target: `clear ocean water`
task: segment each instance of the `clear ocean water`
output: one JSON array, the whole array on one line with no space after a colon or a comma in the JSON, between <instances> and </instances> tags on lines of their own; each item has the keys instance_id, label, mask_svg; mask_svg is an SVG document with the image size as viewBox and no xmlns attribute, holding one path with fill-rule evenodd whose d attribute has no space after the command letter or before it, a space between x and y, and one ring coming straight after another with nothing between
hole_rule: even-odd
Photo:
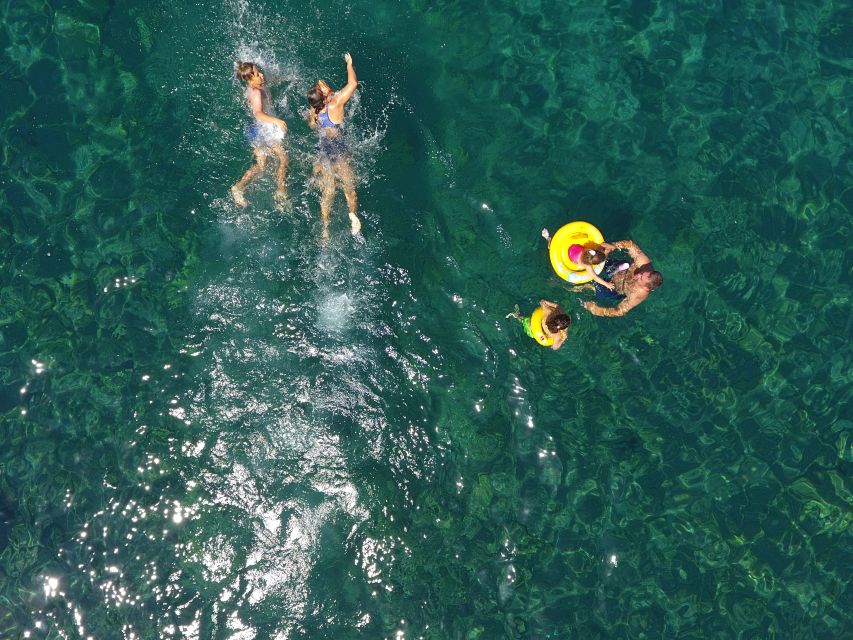
<instances>
[{"instance_id":1,"label":"clear ocean water","mask_svg":"<svg viewBox=\"0 0 853 640\"><path fill-rule=\"evenodd\" d=\"M379 639L853 639L853 425L850 408L853 6L827 1L372 0L210 1L11 0L3 3L0 30L0 249L0 638ZM634 238L665 275L664 286L624 319L592 318L551 270L539 231L575 219L590 220L610 239ZM358 170L364 239L351 238L342 195L334 205L330 244L321 245L318 194L309 182L316 138L304 122L305 91L318 77L344 84L343 52L351 51L362 86L349 111L347 135ZM290 124L289 208L275 208L272 170L248 191L249 208L236 209L227 190L250 165L241 92L232 69L238 58L258 61L272 79L275 110ZM540 348L504 317L516 303L529 312L541 297L559 301L575 316L570 338L559 353Z\"/></svg>"}]
</instances>

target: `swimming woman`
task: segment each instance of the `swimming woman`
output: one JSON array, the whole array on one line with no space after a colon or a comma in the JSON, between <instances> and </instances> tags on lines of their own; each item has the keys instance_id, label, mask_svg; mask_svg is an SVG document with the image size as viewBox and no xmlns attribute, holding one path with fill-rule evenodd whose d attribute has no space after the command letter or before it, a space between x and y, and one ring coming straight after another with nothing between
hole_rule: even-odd
<instances>
[{"instance_id":1,"label":"swimming woman","mask_svg":"<svg viewBox=\"0 0 853 640\"><path fill-rule=\"evenodd\" d=\"M351 56L347 51L344 56L347 67L347 84L339 92L334 92L325 81L319 80L308 92L307 97L311 108L308 118L309 125L318 131L319 138L317 147L318 157L313 168L314 175L318 177L321 190L321 214L323 226L322 238L327 240L330 213L335 197L336 183L339 182L344 192L348 207L352 233L357 235L361 228L361 222L357 215L357 197L351 155L347 147L342 130L345 117L345 105L353 96L358 84Z\"/></svg>"},{"instance_id":2,"label":"swimming woman","mask_svg":"<svg viewBox=\"0 0 853 640\"><path fill-rule=\"evenodd\" d=\"M271 100L265 77L257 65L250 62L237 62L236 69L237 77L246 82L245 98L252 120L247 128L246 135L253 149L255 163L231 189L232 198L239 207L247 207L244 191L251 182L263 173L268 154L272 153L278 158L279 164L276 176L276 188L275 197L279 204L287 200L285 181L288 157L281 143L287 131L287 127L284 121L271 114L270 104Z\"/></svg>"}]
</instances>

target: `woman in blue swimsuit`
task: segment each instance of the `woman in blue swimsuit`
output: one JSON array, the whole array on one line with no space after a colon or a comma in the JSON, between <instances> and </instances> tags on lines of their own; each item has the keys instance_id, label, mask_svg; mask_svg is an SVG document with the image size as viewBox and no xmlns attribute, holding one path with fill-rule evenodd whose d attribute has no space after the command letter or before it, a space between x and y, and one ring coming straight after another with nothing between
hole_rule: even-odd
<instances>
[{"instance_id":1,"label":"woman in blue swimsuit","mask_svg":"<svg viewBox=\"0 0 853 640\"><path fill-rule=\"evenodd\" d=\"M348 207L352 233L357 235L361 228L361 222L357 215L357 197L351 156L345 142L342 129L345 117L345 105L352 97L358 84L350 53L346 53L344 57L347 65L347 83L344 88L334 93L327 83L320 80L309 90L307 95L311 110L308 117L309 126L318 130L318 158L314 165L313 172L318 178L321 189L321 214L323 225L323 240L327 239L330 213L335 197L336 184L340 183L345 195Z\"/></svg>"}]
</instances>

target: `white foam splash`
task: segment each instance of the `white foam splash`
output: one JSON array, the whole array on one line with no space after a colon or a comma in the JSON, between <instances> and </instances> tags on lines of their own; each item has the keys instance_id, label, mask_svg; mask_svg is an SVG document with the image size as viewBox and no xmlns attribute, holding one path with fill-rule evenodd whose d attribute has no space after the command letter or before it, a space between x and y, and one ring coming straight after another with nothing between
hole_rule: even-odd
<instances>
[{"instance_id":1,"label":"white foam splash","mask_svg":"<svg viewBox=\"0 0 853 640\"><path fill-rule=\"evenodd\" d=\"M318 325L325 330L329 331L340 332L346 329L355 310L352 298L346 293L340 294L330 294L320 301L317 306L318 314Z\"/></svg>"}]
</instances>

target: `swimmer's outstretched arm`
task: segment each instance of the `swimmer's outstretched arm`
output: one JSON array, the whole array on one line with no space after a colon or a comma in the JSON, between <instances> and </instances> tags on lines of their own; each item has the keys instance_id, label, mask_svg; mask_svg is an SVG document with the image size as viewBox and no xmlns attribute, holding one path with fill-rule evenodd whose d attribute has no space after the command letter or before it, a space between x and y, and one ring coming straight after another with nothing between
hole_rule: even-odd
<instances>
[{"instance_id":1,"label":"swimmer's outstretched arm","mask_svg":"<svg viewBox=\"0 0 853 640\"><path fill-rule=\"evenodd\" d=\"M591 314L602 317L619 317L623 316L627 313L628 309L623 309L621 303L619 306L611 308L600 307L596 303L589 301L582 303L582 306L588 310Z\"/></svg>"},{"instance_id":2,"label":"swimmer's outstretched arm","mask_svg":"<svg viewBox=\"0 0 853 640\"><path fill-rule=\"evenodd\" d=\"M341 90L336 93L332 100L336 106L342 106L351 99L358 85L357 77L352 62L352 57L348 51L344 56L347 66L347 76L348 74L347 84Z\"/></svg>"},{"instance_id":3,"label":"swimmer's outstretched arm","mask_svg":"<svg viewBox=\"0 0 853 640\"><path fill-rule=\"evenodd\" d=\"M648 290L644 288L640 290L635 289L623 300L615 307L602 307L592 301L583 302L581 305L594 315L602 317L621 317L637 306L648 297Z\"/></svg>"}]
</instances>

